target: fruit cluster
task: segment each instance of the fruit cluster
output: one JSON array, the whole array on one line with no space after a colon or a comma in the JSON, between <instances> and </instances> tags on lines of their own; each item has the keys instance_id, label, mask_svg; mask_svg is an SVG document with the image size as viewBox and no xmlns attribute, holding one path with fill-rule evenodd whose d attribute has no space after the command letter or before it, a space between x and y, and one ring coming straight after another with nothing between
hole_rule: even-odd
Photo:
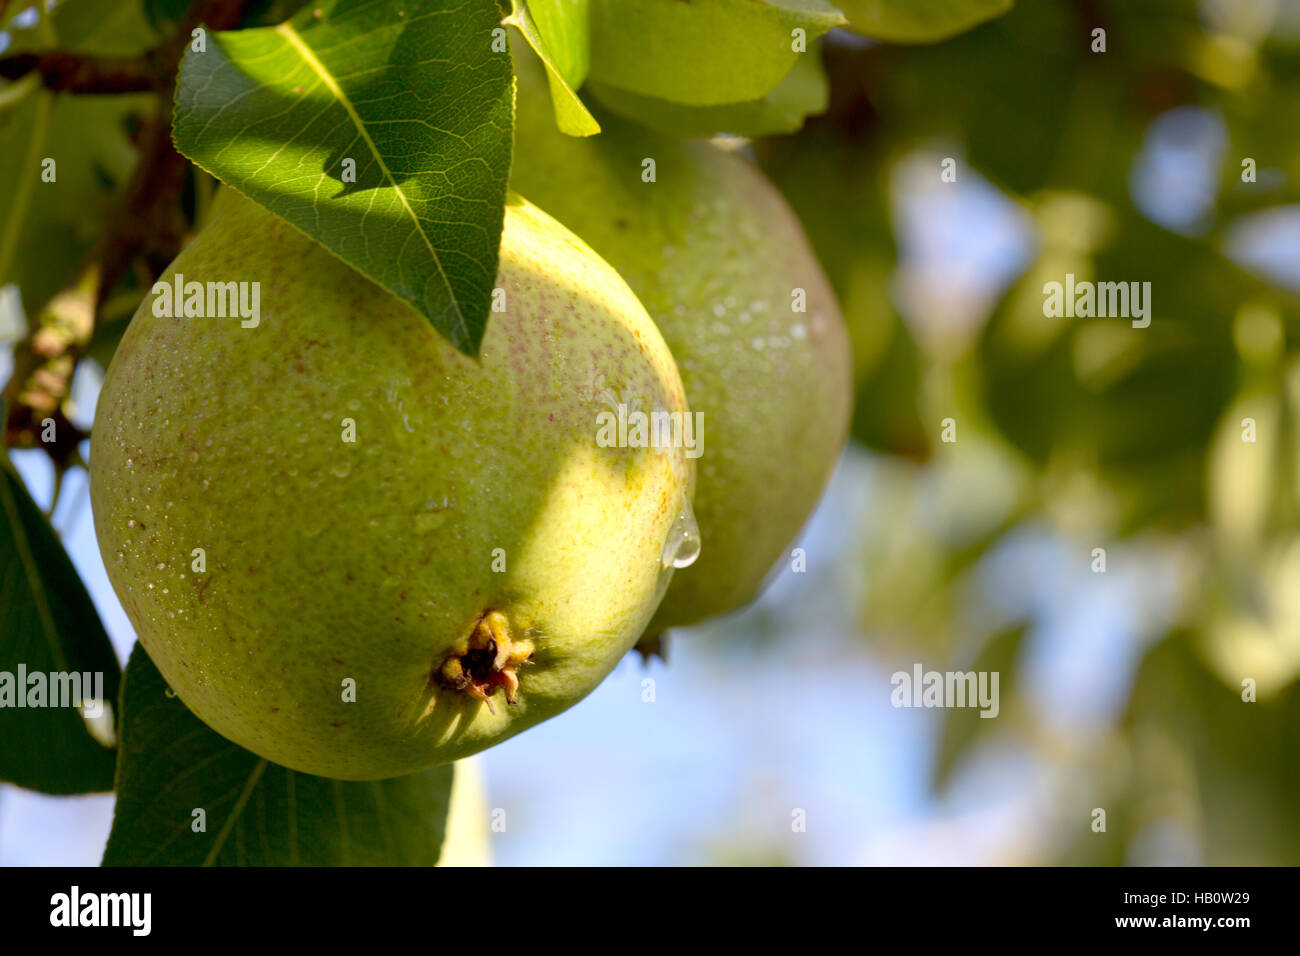
<instances>
[{"instance_id":1,"label":"fruit cluster","mask_svg":"<svg viewBox=\"0 0 1300 956\"><path fill-rule=\"evenodd\" d=\"M515 164L505 218L495 310L477 360L459 353L413 310L262 207L225 188L207 225L161 278L258 284L262 311L255 328L222 317L176 318L143 302L108 371L95 421L91 474L95 525L109 575L145 649L190 710L232 741L292 769L343 779L381 779L467 756L560 712L590 692L639 639L730 611L751 601L812 510L846 437L851 365L845 330L832 294L795 218L778 194L744 158L713 143L672 141L610 119L599 137L578 141L555 131L543 79L520 57ZM701 419L700 449L597 443L597 417L612 405ZM678 540L695 534L703 549L689 568ZM646 156L655 158L655 178L642 176Z\"/></svg>"}]
</instances>

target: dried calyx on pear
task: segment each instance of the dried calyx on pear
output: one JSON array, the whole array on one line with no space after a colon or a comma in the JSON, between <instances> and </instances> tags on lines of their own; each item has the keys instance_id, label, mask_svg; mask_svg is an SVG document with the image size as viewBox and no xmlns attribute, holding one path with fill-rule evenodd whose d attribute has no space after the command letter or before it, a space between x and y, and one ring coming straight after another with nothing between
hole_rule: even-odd
<instances>
[{"instance_id":1,"label":"dried calyx on pear","mask_svg":"<svg viewBox=\"0 0 1300 956\"><path fill-rule=\"evenodd\" d=\"M490 611L479 620L470 636L457 642L439 670L442 682L452 688L484 702L491 713L496 713L490 698L497 688L503 688L508 705L516 705L519 685L516 669L528 661L535 648L530 640L513 638L508 619L500 611Z\"/></svg>"}]
</instances>

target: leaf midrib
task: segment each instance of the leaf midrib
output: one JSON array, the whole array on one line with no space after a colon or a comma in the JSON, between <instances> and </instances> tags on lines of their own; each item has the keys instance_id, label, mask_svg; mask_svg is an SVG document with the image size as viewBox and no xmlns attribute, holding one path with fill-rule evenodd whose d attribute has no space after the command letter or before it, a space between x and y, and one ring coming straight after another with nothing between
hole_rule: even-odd
<instances>
[{"instance_id":1,"label":"leaf midrib","mask_svg":"<svg viewBox=\"0 0 1300 956\"><path fill-rule=\"evenodd\" d=\"M268 765L268 760L260 759L250 772L244 788L219 832L215 836L214 843L203 862L203 866L213 865L258 784L263 773Z\"/></svg>"},{"instance_id":2,"label":"leaf midrib","mask_svg":"<svg viewBox=\"0 0 1300 956\"><path fill-rule=\"evenodd\" d=\"M447 293L463 342L470 339L468 325L437 253L404 192L389 169L362 119L346 94L330 72L316 56L290 22L285 22L274 28L276 32L282 35L339 102L353 122L405 210L434 262Z\"/></svg>"}]
</instances>

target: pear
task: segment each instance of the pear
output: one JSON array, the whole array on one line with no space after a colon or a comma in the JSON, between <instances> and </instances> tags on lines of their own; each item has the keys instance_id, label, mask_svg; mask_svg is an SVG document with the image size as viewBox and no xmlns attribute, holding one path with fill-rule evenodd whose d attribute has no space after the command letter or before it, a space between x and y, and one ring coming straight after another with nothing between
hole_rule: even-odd
<instances>
[{"instance_id":1,"label":"pear","mask_svg":"<svg viewBox=\"0 0 1300 956\"><path fill-rule=\"evenodd\" d=\"M506 310L492 313L478 360L460 354L420 315L264 208L225 189L212 220L171 266L137 312L107 372L92 433L91 488L95 527L108 575L144 647L181 700L215 731L267 759L302 772L344 779L373 779L404 774L473 754L562 711L590 692L635 642L664 593L683 538L694 464L679 450L602 441L602 423L617 399L644 410L687 413L683 388L669 351L642 307L613 270L553 219L517 198L507 204L497 284ZM182 281L259 283L258 322L217 315L169 317L160 289Z\"/></svg>"},{"instance_id":2,"label":"pear","mask_svg":"<svg viewBox=\"0 0 1300 956\"><path fill-rule=\"evenodd\" d=\"M652 625L652 632L692 624L743 606L757 596L773 566L801 529L821 495L846 440L851 404L851 363L847 331L831 289L797 219L775 188L744 158L707 141L672 140L602 113L600 134L583 140L557 132L540 68L526 50L516 50L517 118L512 187L569 227L620 272L654 319L678 363L692 411L703 418L694 506L702 548L696 565L676 575Z\"/></svg>"}]
</instances>

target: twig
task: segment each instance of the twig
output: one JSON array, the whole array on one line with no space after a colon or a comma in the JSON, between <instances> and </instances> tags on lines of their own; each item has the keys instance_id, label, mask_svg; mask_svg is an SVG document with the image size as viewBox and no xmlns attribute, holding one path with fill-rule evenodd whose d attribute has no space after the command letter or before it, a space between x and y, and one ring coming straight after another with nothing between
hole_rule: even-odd
<instances>
[{"instance_id":1,"label":"twig","mask_svg":"<svg viewBox=\"0 0 1300 956\"><path fill-rule=\"evenodd\" d=\"M166 89L170 81L164 65L156 53L129 59L84 57L59 51L39 54L27 53L0 59L0 78L15 80L34 73L39 75L46 89L59 92L107 94L158 91Z\"/></svg>"},{"instance_id":2,"label":"twig","mask_svg":"<svg viewBox=\"0 0 1300 956\"><path fill-rule=\"evenodd\" d=\"M167 43L126 67L128 61L100 61L48 53L29 61L17 56L0 62L1 74L27 75L38 69L44 85L68 83L78 92L125 92L141 88L129 86L131 76L159 94L158 113L145 122L136 139L142 156L121 199L111 211L101 235L69 284L37 315L27 339L15 345L13 371L2 392L9 401L9 414L4 426L4 442L10 447L42 447L58 469L66 469L87 435L67 418L62 409L79 359L93 337L97 316L116 284L133 269L155 278L178 253L189 226L180 203L189 165L172 145L170 125L170 92L181 57L195 27L202 23L215 30L237 26L247 0L200 0ZM53 441L41 441L45 422L54 422ZM111 62L119 71L115 78L95 67ZM57 59L62 65L44 69Z\"/></svg>"},{"instance_id":3,"label":"twig","mask_svg":"<svg viewBox=\"0 0 1300 956\"><path fill-rule=\"evenodd\" d=\"M180 61L191 38L191 32L202 24L213 31L235 28L249 0L198 0L170 38L138 58L115 58L82 56L62 51L39 53L23 53L0 59L0 78L15 80L31 74L39 74L46 89L53 91L86 94L113 94L137 92L165 92L170 90Z\"/></svg>"}]
</instances>

